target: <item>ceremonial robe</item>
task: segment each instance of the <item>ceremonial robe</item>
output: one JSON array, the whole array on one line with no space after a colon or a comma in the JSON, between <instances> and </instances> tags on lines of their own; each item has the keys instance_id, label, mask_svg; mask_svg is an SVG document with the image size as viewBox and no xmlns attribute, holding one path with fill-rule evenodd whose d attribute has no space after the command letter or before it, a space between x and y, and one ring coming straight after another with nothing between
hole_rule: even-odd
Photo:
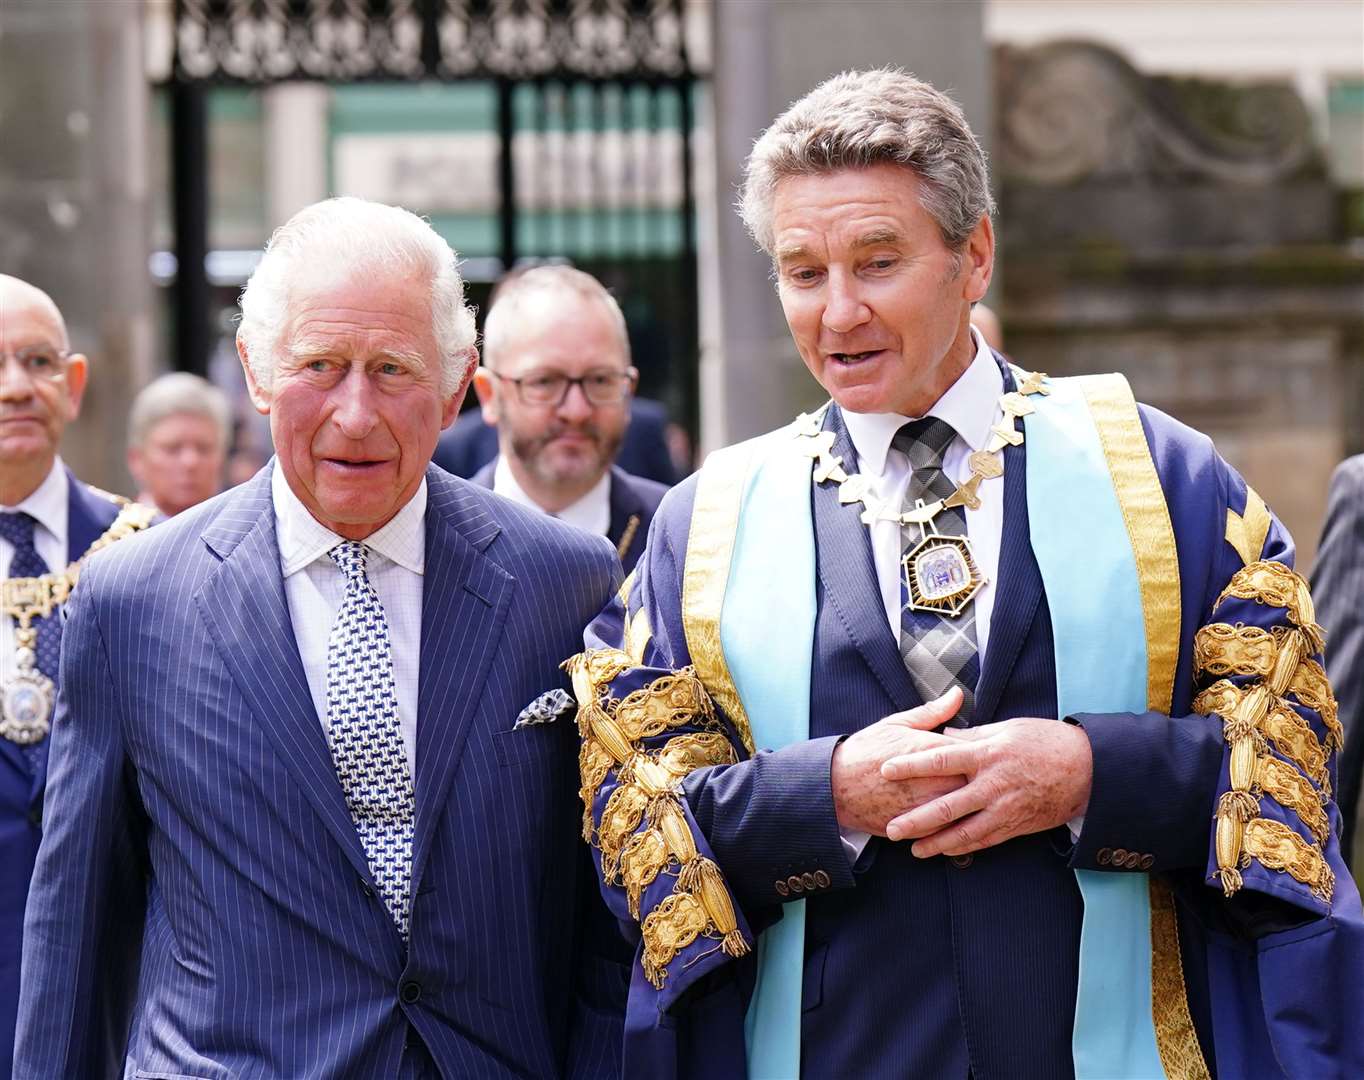
<instances>
[{"instance_id":1,"label":"ceremonial robe","mask_svg":"<svg viewBox=\"0 0 1364 1080\"><path fill-rule=\"evenodd\" d=\"M1166 1072L1178 1071L1180 1054L1199 1064L1188 1075L1349 1076L1363 1068L1364 953L1358 896L1341 862L1329 778L1315 770L1326 832L1317 840L1293 811L1264 796L1256 812L1291 830L1308 854L1292 870L1248 857L1234 896L1225 899L1213 836L1219 797L1228 791L1231 749L1221 716L1195 712L1195 695L1215 678L1195 665L1195 638L1210 623L1286 632L1291 613L1251 588L1226 597L1223 591L1268 562L1292 566L1292 540L1206 438L1153 409L1132 406L1126 425L1158 483L1134 496L1167 511L1172 540L1163 588L1178 605L1162 647L1174 650L1168 711L1079 715L1093 748L1093 791L1076 843L1064 829L1014 839L968 856L918 860L905 845L874 837L850 867L833 810L829 762L839 739L887 715L920 704L884 615L860 505L841 503L834 483L809 488L815 547L814 632L809 684L809 738L773 752L750 746L742 705L721 646L720 624L736 521L716 509L741 503L744 477L716 476L710 465L664 498L643 565L587 634L588 652L574 662L585 736L583 792L608 902L641 939L627 1016L626 1069L654 1076L742 1075L745 1070L745 1018L753 993L755 936L796 899L806 901L799 1032L801 1069L806 1076L1071 1077L1083 908L1074 870L1151 874L1173 897L1174 915L1153 908L1152 999ZM991 632L976 693L975 723L1058 714L1053 619L1030 538L1027 445L1005 449L1004 526ZM1310 666L1315 691L1290 703L1317 750L1336 746L1333 708ZM681 774L683 814L697 858L671 839L675 816L655 764ZM856 460L835 406L825 418L844 463ZM710 861L718 869L735 916L712 902L717 875L686 870ZM596 751L630 738L625 757ZM807 584L772 581L767 595ZM1156 929L1169 930L1156 964Z\"/></svg>"}]
</instances>

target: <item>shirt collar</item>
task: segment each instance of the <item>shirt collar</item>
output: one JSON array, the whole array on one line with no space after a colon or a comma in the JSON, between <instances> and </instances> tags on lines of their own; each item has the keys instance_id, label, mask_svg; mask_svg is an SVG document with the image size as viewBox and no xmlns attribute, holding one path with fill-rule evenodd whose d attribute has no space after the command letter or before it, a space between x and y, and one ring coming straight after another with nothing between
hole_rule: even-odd
<instances>
[{"instance_id":1,"label":"shirt collar","mask_svg":"<svg viewBox=\"0 0 1364 1080\"><path fill-rule=\"evenodd\" d=\"M973 326L970 331L976 350L972 363L925 414L947 421L972 450L979 450L986 444L991 426L996 422L999 414L998 401L1003 391L1003 378L990 350ZM875 413L854 413L845 410L842 415L863 472L878 475L884 472L891 443L899 429L912 418L897 414Z\"/></svg>"},{"instance_id":2,"label":"shirt collar","mask_svg":"<svg viewBox=\"0 0 1364 1080\"><path fill-rule=\"evenodd\" d=\"M271 487L283 576L287 578L321 558L344 539L318 522L289 486L277 458L272 470ZM425 538L425 518L428 496L427 482L424 476L418 490L388 523L362 541L367 548L418 575L424 574Z\"/></svg>"},{"instance_id":3,"label":"shirt collar","mask_svg":"<svg viewBox=\"0 0 1364 1080\"><path fill-rule=\"evenodd\" d=\"M27 513L64 545L67 541L67 534L69 514L69 500L68 479L64 464L59 456L54 459L52 468L38 487L16 506L3 508L10 511Z\"/></svg>"},{"instance_id":4,"label":"shirt collar","mask_svg":"<svg viewBox=\"0 0 1364 1080\"><path fill-rule=\"evenodd\" d=\"M611 473L608 468L594 486L583 497L552 515L566 523L593 533L604 534L610 529L610 505ZM517 482L506 457L499 455L494 470L494 493L542 513L548 513L526 493Z\"/></svg>"}]
</instances>

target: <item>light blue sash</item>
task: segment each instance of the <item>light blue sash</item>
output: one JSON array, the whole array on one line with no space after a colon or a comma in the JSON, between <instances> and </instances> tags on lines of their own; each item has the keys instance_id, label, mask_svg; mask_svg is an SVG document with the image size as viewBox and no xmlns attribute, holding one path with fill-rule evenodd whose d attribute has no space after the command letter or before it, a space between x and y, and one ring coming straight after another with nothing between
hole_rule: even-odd
<instances>
[{"instance_id":1,"label":"light blue sash","mask_svg":"<svg viewBox=\"0 0 1364 1080\"><path fill-rule=\"evenodd\" d=\"M1085 712L1141 712L1147 709L1147 651L1140 582L1127 528L1097 429L1081 391L1072 380L1051 380L1052 396L1031 398L1038 410L1025 419L1030 540L1040 569L1053 627L1057 675L1058 717ZM1077 1080L1146 1080L1165 1076L1157 1048L1152 1013L1149 883L1147 874L1076 871L1084 903L1073 1049Z\"/></svg>"},{"instance_id":2,"label":"light blue sash","mask_svg":"<svg viewBox=\"0 0 1364 1080\"><path fill-rule=\"evenodd\" d=\"M1038 410L1026 419L1029 523L1054 628L1059 714L1146 709L1146 650L1140 584L1128 534L1097 430L1079 388L1064 380L1052 380L1051 398L1031 397ZM756 748L773 750L808 737L810 677L816 609L814 532L810 500L810 459L794 449L791 428L754 443L720 623L724 656L749 718ZM1141 1080L1164 1076L1156 1046L1151 1010L1150 909L1146 874L1104 874L1076 872L1085 904L1073 1049L1077 1080ZM749 1076L755 1080L789 1080L799 1076L805 901L785 903L781 920L762 934L757 944L758 979L745 1024Z\"/></svg>"}]
</instances>

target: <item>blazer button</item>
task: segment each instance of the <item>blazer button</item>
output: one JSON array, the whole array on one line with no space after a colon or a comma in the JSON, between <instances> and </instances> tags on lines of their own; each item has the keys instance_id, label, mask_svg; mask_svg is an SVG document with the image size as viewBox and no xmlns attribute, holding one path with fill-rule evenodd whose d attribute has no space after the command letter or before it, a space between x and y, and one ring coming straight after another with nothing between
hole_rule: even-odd
<instances>
[{"instance_id":1,"label":"blazer button","mask_svg":"<svg viewBox=\"0 0 1364 1080\"><path fill-rule=\"evenodd\" d=\"M950 857L950 862L955 868L964 870L972 865L973 861L973 855L969 853L965 854L955 855Z\"/></svg>"},{"instance_id":2,"label":"blazer button","mask_svg":"<svg viewBox=\"0 0 1364 1080\"><path fill-rule=\"evenodd\" d=\"M1125 864L1125 860L1128 854L1126 849L1116 848L1112 852L1112 865L1117 868L1122 868Z\"/></svg>"},{"instance_id":3,"label":"blazer button","mask_svg":"<svg viewBox=\"0 0 1364 1080\"><path fill-rule=\"evenodd\" d=\"M788 896L790 892L790 888L784 880L778 879L774 882L775 891L781 896L784 897Z\"/></svg>"},{"instance_id":4,"label":"blazer button","mask_svg":"<svg viewBox=\"0 0 1364 1080\"><path fill-rule=\"evenodd\" d=\"M413 1004L420 1000L422 991L419 982L409 980L402 984L400 990L400 997L403 1002L409 1004Z\"/></svg>"},{"instance_id":5,"label":"blazer button","mask_svg":"<svg viewBox=\"0 0 1364 1080\"><path fill-rule=\"evenodd\" d=\"M1143 854L1140 859L1139 864L1139 868L1144 871L1148 870L1152 867L1154 860L1153 855L1149 854Z\"/></svg>"},{"instance_id":6,"label":"blazer button","mask_svg":"<svg viewBox=\"0 0 1364 1080\"><path fill-rule=\"evenodd\" d=\"M806 872L801 877L802 883L805 889L809 891L814 891L819 887L814 874L810 872Z\"/></svg>"},{"instance_id":7,"label":"blazer button","mask_svg":"<svg viewBox=\"0 0 1364 1080\"><path fill-rule=\"evenodd\" d=\"M792 893L799 894L803 892L805 888L803 881L799 875L791 875L787 880L787 884Z\"/></svg>"},{"instance_id":8,"label":"blazer button","mask_svg":"<svg viewBox=\"0 0 1364 1080\"><path fill-rule=\"evenodd\" d=\"M1128 852L1124 861L1124 866L1130 870L1136 869L1140 863L1141 857L1140 853L1134 852Z\"/></svg>"},{"instance_id":9,"label":"blazer button","mask_svg":"<svg viewBox=\"0 0 1364 1080\"><path fill-rule=\"evenodd\" d=\"M824 870L819 870L814 873L814 878L817 886L822 889L830 888L831 884L830 876Z\"/></svg>"},{"instance_id":10,"label":"blazer button","mask_svg":"<svg viewBox=\"0 0 1364 1080\"><path fill-rule=\"evenodd\" d=\"M1104 847L1099 849L1096 855L1096 862L1102 866L1107 866L1111 864L1113 859L1113 852L1111 848Z\"/></svg>"}]
</instances>

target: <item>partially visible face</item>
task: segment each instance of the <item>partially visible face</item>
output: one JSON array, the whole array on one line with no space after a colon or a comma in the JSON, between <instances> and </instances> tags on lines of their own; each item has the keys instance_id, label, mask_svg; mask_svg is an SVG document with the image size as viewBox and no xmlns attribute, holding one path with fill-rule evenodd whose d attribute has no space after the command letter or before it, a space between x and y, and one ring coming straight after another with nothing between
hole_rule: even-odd
<instances>
[{"instance_id":1,"label":"partially visible face","mask_svg":"<svg viewBox=\"0 0 1364 1080\"><path fill-rule=\"evenodd\" d=\"M581 386L572 386L558 406L526 404L509 378L527 379L556 374L574 379L596 372L614 372L633 376L614 316L600 301L585 299L569 291L548 291L532 293L517 305L515 329L505 336L493 360L501 380L481 371L478 384L485 422L499 427L499 445L544 487L578 492L593 485L615 461L629 418L629 394L612 404L592 404Z\"/></svg>"},{"instance_id":2,"label":"partially visible face","mask_svg":"<svg viewBox=\"0 0 1364 1080\"><path fill-rule=\"evenodd\" d=\"M0 465L40 465L54 458L65 426L77 416L86 379L86 360L81 354L59 359L67 347L67 335L59 313L45 295L17 280L0 276L0 371ZM49 366L56 378L43 377L41 365L30 363L31 372L23 372L12 357L17 352L54 361Z\"/></svg>"},{"instance_id":3,"label":"partially visible face","mask_svg":"<svg viewBox=\"0 0 1364 1080\"><path fill-rule=\"evenodd\" d=\"M778 184L773 205L778 292L795 345L808 369L840 406L852 412L922 416L967 368L975 352L969 333L970 304L984 295L989 283L993 257L993 237L988 216L976 229L958 260L943 242L936 224L920 203L918 179L909 170L889 164L822 175L789 177Z\"/></svg>"},{"instance_id":4,"label":"partially visible face","mask_svg":"<svg viewBox=\"0 0 1364 1080\"><path fill-rule=\"evenodd\" d=\"M394 273L374 278L341 275L314 276L294 287L289 298L290 317L279 342L273 380L267 388L253 377L244 347L238 342L254 404L269 417L276 451L289 486L319 522L347 539L362 539L388 522L417 491L441 431L456 415L467 379L446 399L440 393L440 361L433 329L428 281Z\"/></svg>"},{"instance_id":5,"label":"partially visible face","mask_svg":"<svg viewBox=\"0 0 1364 1080\"><path fill-rule=\"evenodd\" d=\"M226 450L219 425L210 417L195 412L169 415L152 426L142 445L129 449L129 467L140 487L163 513L171 517L217 494L220 489Z\"/></svg>"}]
</instances>

